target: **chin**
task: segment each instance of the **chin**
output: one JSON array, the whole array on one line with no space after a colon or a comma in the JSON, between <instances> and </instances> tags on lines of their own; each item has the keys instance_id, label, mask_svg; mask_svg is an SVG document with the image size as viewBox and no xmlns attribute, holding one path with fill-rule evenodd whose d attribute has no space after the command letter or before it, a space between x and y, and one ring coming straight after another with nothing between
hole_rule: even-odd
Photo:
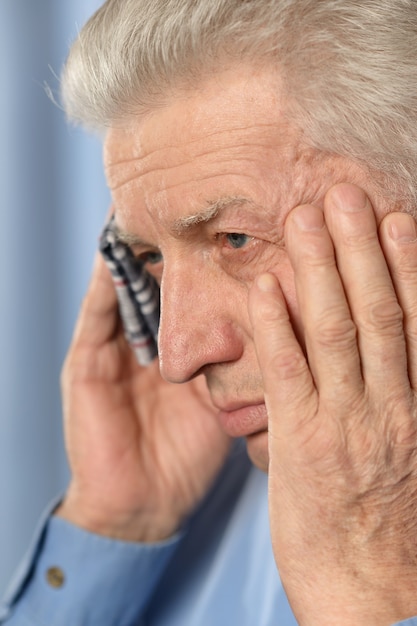
<instances>
[{"instance_id":1,"label":"chin","mask_svg":"<svg viewBox=\"0 0 417 626\"><path fill-rule=\"evenodd\" d=\"M265 473L268 473L269 460L268 445L268 435L267 431L262 431L262 432L251 435L246 438L247 449L248 455L253 465Z\"/></svg>"}]
</instances>

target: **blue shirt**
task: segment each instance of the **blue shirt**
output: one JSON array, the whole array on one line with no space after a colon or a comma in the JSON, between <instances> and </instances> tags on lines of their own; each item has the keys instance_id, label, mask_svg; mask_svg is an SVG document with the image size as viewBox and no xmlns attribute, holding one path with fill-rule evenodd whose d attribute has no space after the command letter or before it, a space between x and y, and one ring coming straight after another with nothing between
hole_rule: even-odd
<instances>
[{"instance_id":1,"label":"blue shirt","mask_svg":"<svg viewBox=\"0 0 417 626\"><path fill-rule=\"evenodd\" d=\"M278 575L271 546L268 518L267 477L250 464L243 445L237 445L208 497L184 529L170 540L154 544L137 544L111 540L85 531L59 518L47 516L36 535L33 545L0 609L0 623L9 626L194 626L296 626L296 622L288 603ZM64 574L63 584L54 587L48 581L47 573L54 567ZM417 626L417 618L401 622L401 626Z\"/></svg>"}]
</instances>

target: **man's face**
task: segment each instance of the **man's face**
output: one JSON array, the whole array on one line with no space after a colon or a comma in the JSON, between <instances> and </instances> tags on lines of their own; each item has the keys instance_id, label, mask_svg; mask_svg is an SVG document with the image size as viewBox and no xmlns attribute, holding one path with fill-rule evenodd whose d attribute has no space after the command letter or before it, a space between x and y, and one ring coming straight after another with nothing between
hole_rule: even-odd
<instances>
[{"instance_id":1,"label":"man's face","mask_svg":"<svg viewBox=\"0 0 417 626\"><path fill-rule=\"evenodd\" d=\"M219 410L219 421L229 435L246 437L249 455L256 466L266 471L268 466L267 421L262 384L247 307L248 290L257 274L266 271L273 271L279 278L296 332L302 342L302 327L296 301L292 270L286 254L283 236L285 217L294 206L306 203L320 204L327 189L336 182L347 181L370 187L366 175L359 167L345 159L327 156L305 146L300 132L285 119L278 81L268 67L261 71L242 67L213 77L194 93L175 98L169 104L109 132L105 146L105 167L114 202L118 227L128 236L135 254L142 257L148 270L157 277L161 287L161 316L159 336L160 366L163 377L172 382L184 382L199 374L204 374L214 404Z\"/></svg>"}]
</instances>

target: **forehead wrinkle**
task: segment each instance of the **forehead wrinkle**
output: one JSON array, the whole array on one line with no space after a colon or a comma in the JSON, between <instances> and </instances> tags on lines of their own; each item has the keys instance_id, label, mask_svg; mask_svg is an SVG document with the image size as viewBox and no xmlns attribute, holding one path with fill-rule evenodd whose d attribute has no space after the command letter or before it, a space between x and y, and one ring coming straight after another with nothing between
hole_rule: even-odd
<instances>
[{"instance_id":1,"label":"forehead wrinkle","mask_svg":"<svg viewBox=\"0 0 417 626\"><path fill-rule=\"evenodd\" d=\"M271 127L280 130L280 124L275 123L266 124L254 123L241 126L228 126L215 130L203 132L199 126L199 136L191 137L184 139L182 130L175 128L177 138L174 142L169 141L162 145L157 145L146 154L136 157L140 159L154 156L161 152L168 150L180 150L196 144L202 143L205 147L207 140L222 136L226 134L233 139L236 134L249 138L248 145L254 145L250 138L260 136L257 131L261 131L261 137L269 140L271 136ZM206 151L197 152L195 156L204 155ZM118 162L123 163L123 159ZM258 145L263 145L262 142Z\"/></svg>"},{"instance_id":2,"label":"forehead wrinkle","mask_svg":"<svg viewBox=\"0 0 417 626\"><path fill-rule=\"evenodd\" d=\"M266 150L266 142L270 141L271 133L265 133L273 127L279 128L279 124L264 124L259 123L246 126L239 126L208 132L202 136L194 137L185 141L180 137L178 141L164 145L157 145L144 153L127 156L120 156L116 159L110 159L108 155L111 151L107 145L105 171L111 188L115 190L133 180L138 176L145 176L149 173L156 173L182 166L192 162L197 158L201 158L220 150L225 151L248 148L258 148L262 150ZM153 161L168 151L175 153L175 161L163 164L159 163L156 168ZM214 144L210 149L206 149L207 139L212 139L218 136L223 136L226 132L228 136L228 141L226 145ZM128 177L118 175L117 168L128 165L135 171ZM188 154L185 148L200 144L204 144L200 150L194 150L192 154ZM241 135L246 134L239 143L234 140L236 134ZM258 141L254 140L257 135ZM262 135L258 136L260 130Z\"/></svg>"},{"instance_id":3,"label":"forehead wrinkle","mask_svg":"<svg viewBox=\"0 0 417 626\"><path fill-rule=\"evenodd\" d=\"M110 170L117 167L118 163L113 163L106 168L106 174L110 189L116 191L126 185L140 178L144 178L150 174L153 176L167 172L174 172L178 169L193 163L198 159L203 157L212 156L216 151L216 158L215 163L219 165L230 162L253 162L248 156L238 157L229 153L236 150L241 151L245 148L258 148L265 152L266 148L262 143L257 144L251 143L242 143L208 150L204 150L193 155L187 155L187 159L183 154L183 160L175 162L160 164L156 166L152 163L145 163L150 159L149 155L139 158L128 160L125 162L132 164L133 172L128 175L118 175ZM220 157L222 152L226 152L226 156Z\"/></svg>"}]
</instances>

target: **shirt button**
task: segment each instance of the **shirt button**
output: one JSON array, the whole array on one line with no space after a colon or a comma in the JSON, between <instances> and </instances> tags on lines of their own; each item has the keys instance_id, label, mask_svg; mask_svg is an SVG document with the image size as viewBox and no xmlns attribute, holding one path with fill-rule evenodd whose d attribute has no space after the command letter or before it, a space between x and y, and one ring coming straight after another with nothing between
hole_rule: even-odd
<instances>
[{"instance_id":1,"label":"shirt button","mask_svg":"<svg viewBox=\"0 0 417 626\"><path fill-rule=\"evenodd\" d=\"M46 579L49 585L54 588L58 589L62 588L65 582L65 576L63 570L58 567L52 567L47 570L46 575Z\"/></svg>"}]
</instances>

